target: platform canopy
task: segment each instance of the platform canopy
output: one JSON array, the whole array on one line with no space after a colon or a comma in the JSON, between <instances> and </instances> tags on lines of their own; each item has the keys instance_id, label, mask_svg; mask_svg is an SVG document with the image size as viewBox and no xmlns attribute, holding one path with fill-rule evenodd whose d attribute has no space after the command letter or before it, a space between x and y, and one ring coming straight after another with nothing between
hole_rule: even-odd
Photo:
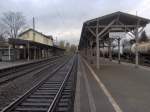
<instances>
[{"instance_id":1,"label":"platform canopy","mask_svg":"<svg viewBox=\"0 0 150 112\"><path fill-rule=\"evenodd\" d=\"M141 29L141 32L147 24L150 23L150 20L145 18L134 15L133 15L118 11L119 12L117 12L100 17L86 21L87 22L84 22L82 29L79 45L79 49L82 49L84 46L84 48L88 46L87 43L89 43L90 40L96 41L96 36L98 36L100 40L104 40L108 38L109 32L129 32L135 35L135 32L134 32L136 28Z\"/></svg>"},{"instance_id":2,"label":"platform canopy","mask_svg":"<svg viewBox=\"0 0 150 112\"><path fill-rule=\"evenodd\" d=\"M44 44L36 42L30 40L26 40L20 39L9 38L8 43L10 44L19 45L23 45L24 46L30 44L30 46L41 47L39 48L48 49L52 49L56 50L65 51L65 49L60 48L60 47L55 45L51 46Z\"/></svg>"},{"instance_id":3,"label":"platform canopy","mask_svg":"<svg viewBox=\"0 0 150 112\"><path fill-rule=\"evenodd\" d=\"M110 38L109 36L110 32L122 32L126 33L135 38L136 42L137 42L140 31L141 33L145 27L149 22L150 24L150 20L145 18L133 15L118 11L119 12L117 12L100 17L86 21L83 25L80 39L79 46L79 50L82 51L83 51L84 55L88 56L89 51L93 52L93 46L96 47L96 59L97 67L99 70L100 47L102 46L99 44L102 44L103 48L106 46L104 46L107 42L107 46L109 50L109 57L110 61L112 59L111 52L112 42L114 38ZM136 65L138 65L138 52L136 49ZM121 37L120 35L118 42L118 43L120 49L120 41ZM118 55L120 61L120 54L119 56Z\"/></svg>"}]
</instances>

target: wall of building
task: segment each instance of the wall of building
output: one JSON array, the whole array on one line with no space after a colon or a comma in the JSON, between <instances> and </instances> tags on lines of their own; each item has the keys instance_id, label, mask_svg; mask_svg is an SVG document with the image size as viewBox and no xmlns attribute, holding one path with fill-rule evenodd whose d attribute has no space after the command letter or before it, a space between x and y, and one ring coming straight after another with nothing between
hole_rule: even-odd
<instances>
[{"instance_id":1,"label":"wall of building","mask_svg":"<svg viewBox=\"0 0 150 112\"><path fill-rule=\"evenodd\" d=\"M34 41L39 43L46 44L46 45L53 46L53 40L39 33L35 32L32 31L34 30L31 30L25 33L19 37L21 39Z\"/></svg>"}]
</instances>

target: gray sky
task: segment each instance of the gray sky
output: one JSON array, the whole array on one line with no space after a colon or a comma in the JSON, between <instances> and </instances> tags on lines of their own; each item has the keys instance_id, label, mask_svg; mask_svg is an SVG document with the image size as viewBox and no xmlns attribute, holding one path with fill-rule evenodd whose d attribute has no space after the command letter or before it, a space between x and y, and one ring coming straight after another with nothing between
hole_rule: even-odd
<instances>
[{"instance_id":1,"label":"gray sky","mask_svg":"<svg viewBox=\"0 0 150 112\"><path fill-rule=\"evenodd\" d=\"M54 37L58 36L57 40L62 40L69 41L70 43L74 43L77 44L79 40L82 26L83 22L87 20L107 14L118 11L123 11L127 13L135 14L137 10L138 11L138 15L141 16L145 17L150 18L150 12L149 14L150 9L149 4L150 4L150 0L0 0L0 17L4 12L11 11L18 11L23 12L24 16L26 16L27 22L30 27L32 24L32 17L34 16L36 20L36 29L39 31L49 35L53 35ZM150 31L148 27L147 31L149 35L148 29Z\"/></svg>"}]
</instances>

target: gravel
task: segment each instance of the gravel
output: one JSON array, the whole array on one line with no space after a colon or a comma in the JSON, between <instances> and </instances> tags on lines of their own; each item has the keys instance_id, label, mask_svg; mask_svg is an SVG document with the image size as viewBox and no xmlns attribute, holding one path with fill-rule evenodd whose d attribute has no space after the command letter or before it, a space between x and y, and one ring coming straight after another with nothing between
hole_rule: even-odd
<instances>
[{"instance_id":1,"label":"gravel","mask_svg":"<svg viewBox=\"0 0 150 112\"><path fill-rule=\"evenodd\" d=\"M35 73L39 71L39 70L33 72L18 78L12 81L2 85L0 85L0 110L1 110L6 106L8 105L26 92L36 84L40 81L41 81L42 78L50 74L54 68L62 63L66 60L66 56L64 60L64 58L59 59L59 61L57 61L57 63L49 67L48 69L44 70L44 72L40 73Z\"/></svg>"}]
</instances>

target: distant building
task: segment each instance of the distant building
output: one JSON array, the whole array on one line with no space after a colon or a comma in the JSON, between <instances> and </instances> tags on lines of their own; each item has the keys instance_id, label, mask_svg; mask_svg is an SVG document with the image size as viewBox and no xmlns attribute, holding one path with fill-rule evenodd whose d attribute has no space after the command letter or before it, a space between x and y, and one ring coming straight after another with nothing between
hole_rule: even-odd
<instances>
[{"instance_id":1,"label":"distant building","mask_svg":"<svg viewBox=\"0 0 150 112\"><path fill-rule=\"evenodd\" d=\"M9 38L6 40L0 40L0 61L9 61L22 60L28 59L26 60L35 59L39 59L48 58L55 55L62 55L65 50L60 48L59 47L54 45L52 36L48 36L41 33L37 31L32 29L29 29L25 31L18 35L18 38Z\"/></svg>"},{"instance_id":2,"label":"distant building","mask_svg":"<svg viewBox=\"0 0 150 112\"><path fill-rule=\"evenodd\" d=\"M30 28L31 29L29 29L25 31L20 34L19 35L18 37L19 39L28 40L35 42L41 43L46 45L53 46L53 37L52 36L48 36L43 34L42 33L37 31Z\"/></svg>"},{"instance_id":3,"label":"distant building","mask_svg":"<svg viewBox=\"0 0 150 112\"><path fill-rule=\"evenodd\" d=\"M10 51L9 43L5 41L0 41L0 61L5 60L12 58L11 56L9 57L8 55ZM9 49L9 50L8 51L8 49Z\"/></svg>"}]
</instances>

